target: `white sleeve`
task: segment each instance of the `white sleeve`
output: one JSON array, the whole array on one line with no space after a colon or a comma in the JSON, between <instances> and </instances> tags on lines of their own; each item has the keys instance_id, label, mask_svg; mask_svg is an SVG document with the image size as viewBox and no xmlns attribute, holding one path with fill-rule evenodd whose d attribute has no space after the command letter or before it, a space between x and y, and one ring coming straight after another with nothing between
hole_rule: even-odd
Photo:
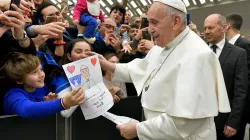
<instances>
[{"instance_id":1,"label":"white sleeve","mask_svg":"<svg viewBox=\"0 0 250 140\"><path fill-rule=\"evenodd\" d=\"M70 117L75 110L78 106L79 105L68 108L70 109L64 110L60 112L63 117L68 117L66 118ZM58 93L58 98L63 98L65 96L67 96L65 95L71 92L71 87L69 87L65 89Z\"/></svg>"},{"instance_id":2,"label":"white sleeve","mask_svg":"<svg viewBox=\"0 0 250 140\"><path fill-rule=\"evenodd\" d=\"M69 108L71 109L64 110L60 112L62 116L67 118L70 117L78 106L79 105L71 107Z\"/></svg>"},{"instance_id":3,"label":"white sleeve","mask_svg":"<svg viewBox=\"0 0 250 140\"><path fill-rule=\"evenodd\" d=\"M130 76L128 65L129 64L116 64L115 72L113 74L112 81L126 82L131 83L132 81L131 77Z\"/></svg>"},{"instance_id":4,"label":"white sleeve","mask_svg":"<svg viewBox=\"0 0 250 140\"><path fill-rule=\"evenodd\" d=\"M171 140L180 140L188 138L191 134L195 131L209 118L195 119L190 119L173 117L169 116L165 113L164 113L159 116L155 118L142 122L137 124L137 132L139 139L144 140L164 140L162 139Z\"/></svg>"}]
</instances>

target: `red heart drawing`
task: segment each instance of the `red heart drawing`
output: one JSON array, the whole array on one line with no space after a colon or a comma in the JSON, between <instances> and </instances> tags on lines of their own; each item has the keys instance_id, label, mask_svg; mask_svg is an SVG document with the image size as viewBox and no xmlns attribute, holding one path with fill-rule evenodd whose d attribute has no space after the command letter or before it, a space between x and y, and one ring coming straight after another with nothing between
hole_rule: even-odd
<instances>
[{"instance_id":1,"label":"red heart drawing","mask_svg":"<svg viewBox=\"0 0 250 140\"><path fill-rule=\"evenodd\" d=\"M97 59L95 58L91 58L91 62L94 67L96 65Z\"/></svg>"},{"instance_id":2,"label":"red heart drawing","mask_svg":"<svg viewBox=\"0 0 250 140\"><path fill-rule=\"evenodd\" d=\"M75 66L68 66L67 69L71 74L74 72L75 68Z\"/></svg>"}]
</instances>

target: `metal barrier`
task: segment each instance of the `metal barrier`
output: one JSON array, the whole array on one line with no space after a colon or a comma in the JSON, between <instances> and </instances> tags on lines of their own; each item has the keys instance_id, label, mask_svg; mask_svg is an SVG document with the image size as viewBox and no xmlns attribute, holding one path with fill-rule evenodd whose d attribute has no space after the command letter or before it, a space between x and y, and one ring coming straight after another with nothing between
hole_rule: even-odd
<instances>
[{"instance_id":1,"label":"metal barrier","mask_svg":"<svg viewBox=\"0 0 250 140\"><path fill-rule=\"evenodd\" d=\"M0 116L0 140L16 140L18 139L33 140L83 140L81 139L88 140L124 140L120 135L119 131L116 129L116 125L112 122L101 116L97 118L90 120L85 120L80 108L78 108L72 115L72 117L68 118L62 117L59 113L55 115L48 117L36 119L26 119L15 115L9 116ZM140 102L140 97L129 97L125 99L122 99L119 103L114 105L109 111L110 112L118 115L127 116L139 120L141 119L142 108Z\"/></svg>"},{"instance_id":2,"label":"metal barrier","mask_svg":"<svg viewBox=\"0 0 250 140\"><path fill-rule=\"evenodd\" d=\"M52 116L38 119L28 119L22 118L18 116L5 117L5 116L0 118L0 139L3 140L15 140L19 139L30 140L35 140L33 139L40 140L55 140L56 138L56 115Z\"/></svg>"}]
</instances>

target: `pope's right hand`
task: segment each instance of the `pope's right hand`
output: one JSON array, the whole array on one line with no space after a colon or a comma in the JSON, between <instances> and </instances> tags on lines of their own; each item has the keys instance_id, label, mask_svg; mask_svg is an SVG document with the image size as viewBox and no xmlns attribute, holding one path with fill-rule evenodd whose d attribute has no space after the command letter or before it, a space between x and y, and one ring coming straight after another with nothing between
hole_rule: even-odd
<instances>
[{"instance_id":1,"label":"pope's right hand","mask_svg":"<svg viewBox=\"0 0 250 140\"><path fill-rule=\"evenodd\" d=\"M78 87L78 88L73 89L71 92L64 97L63 97L62 101L63 99L63 103L65 107L66 108L70 108L70 107L84 103L85 100L84 99L85 92L84 92L83 88Z\"/></svg>"},{"instance_id":2,"label":"pope's right hand","mask_svg":"<svg viewBox=\"0 0 250 140\"><path fill-rule=\"evenodd\" d=\"M103 55L93 52L87 52L85 53L89 56L98 55L98 56L100 63L101 66L103 70L105 70L113 72L115 71L116 64L111 62L110 62L103 57Z\"/></svg>"}]
</instances>

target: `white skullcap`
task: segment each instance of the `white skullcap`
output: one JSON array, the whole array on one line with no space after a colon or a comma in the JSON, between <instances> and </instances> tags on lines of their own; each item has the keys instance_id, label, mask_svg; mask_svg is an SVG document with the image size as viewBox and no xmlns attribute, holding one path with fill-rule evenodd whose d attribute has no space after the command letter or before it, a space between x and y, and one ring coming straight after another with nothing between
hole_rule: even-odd
<instances>
[{"instance_id":1,"label":"white skullcap","mask_svg":"<svg viewBox=\"0 0 250 140\"><path fill-rule=\"evenodd\" d=\"M186 7L183 1L181 0L154 0L154 2L159 2L167 5L174 8L179 10L185 13L187 13Z\"/></svg>"}]
</instances>

